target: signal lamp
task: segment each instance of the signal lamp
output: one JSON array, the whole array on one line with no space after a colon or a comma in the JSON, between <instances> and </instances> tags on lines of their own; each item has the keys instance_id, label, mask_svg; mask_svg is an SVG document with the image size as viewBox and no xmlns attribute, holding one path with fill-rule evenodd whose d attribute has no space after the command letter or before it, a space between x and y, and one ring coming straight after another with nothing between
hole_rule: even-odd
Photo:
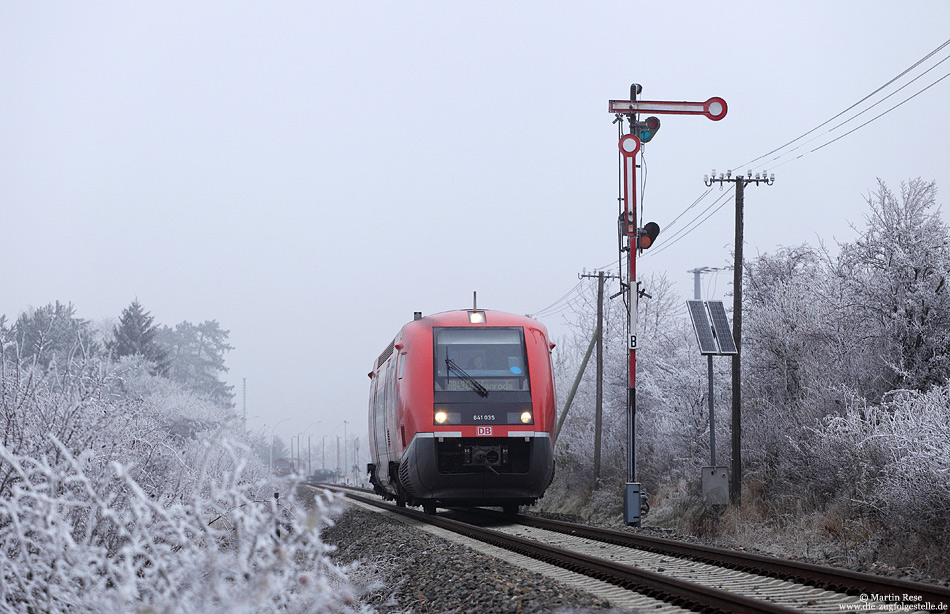
<instances>
[{"instance_id":1,"label":"signal lamp","mask_svg":"<svg viewBox=\"0 0 950 614\"><path fill-rule=\"evenodd\" d=\"M637 135L640 141L644 143L649 142L653 138L660 127L660 120L654 116L650 116L643 121L637 122Z\"/></svg>"},{"instance_id":2,"label":"signal lamp","mask_svg":"<svg viewBox=\"0 0 950 614\"><path fill-rule=\"evenodd\" d=\"M654 222L649 222L642 228L638 229L638 234L637 244L640 250L651 248L660 231L659 225Z\"/></svg>"}]
</instances>

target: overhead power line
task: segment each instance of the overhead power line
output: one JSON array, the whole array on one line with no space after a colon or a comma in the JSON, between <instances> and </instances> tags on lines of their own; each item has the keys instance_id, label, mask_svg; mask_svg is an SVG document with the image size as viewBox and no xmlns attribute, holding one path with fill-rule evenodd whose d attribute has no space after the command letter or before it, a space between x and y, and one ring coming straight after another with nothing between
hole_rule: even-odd
<instances>
[{"instance_id":1,"label":"overhead power line","mask_svg":"<svg viewBox=\"0 0 950 614\"><path fill-rule=\"evenodd\" d=\"M650 257L660 253L685 237L695 230L713 215L730 202L727 197L731 195L734 190L734 186L726 190L714 201L689 222L686 226L665 240L659 248L650 250L644 253L642 257ZM712 190L708 190L703 196L706 196ZM701 217L708 212L710 212L704 217ZM709 210L715 207L712 211Z\"/></svg>"},{"instance_id":2,"label":"overhead power line","mask_svg":"<svg viewBox=\"0 0 950 614\"><path fill-rule=\"evenodd\" d=\"M529 315L529 317L540 317L557 313L570 306L572 300L584 284L584 280L582 278L578 283L562 296L551 304Z\"/></svg>"},{"instance_id":3,"label":"overhead power line","mask_svg":"<svg viewBox=\"0 0 950 614\"><path fill-rule=\"evenodd\" d=\"M853 110L905 76L950 45L949 39L872 92L822 123L782 145L745 163L731 167L740 170L783 150L812 134ZM946 73L890 108L846 132L806 152L777 164L769 165L773 169L779 167L838 141L896 109L949 77L950 73ZM932 66L886 96L805 143L810 143L834 131L859 118L923 77L945 62L950 60L950 55L946 55ZM722 208L726 200L707 215L702 216L720 201L718 200L691 219L685 228L665 240L662 246L643 255L657 254L689 234ZM667 229L708 197L712 189L707 189L668 224ZM802 145L798 146L771 159L773 163L794 151L800 149ZM752 168L761 168L761 165Z\"/></svg>"},{"instance_id":4,"label":"overhead power line","mask_svg":"<svg viewBox=\"0 0 950 614\"><path fill-rule=\"evenodd\" d=\"M832 117L788 142L780 146L745 163L732 167L735 169L740 169L778 152L832 122L874 96L916 68L939 52L950 44L950 40L947 40L932 51L893 78L864 97ZM945 58L936 64L938 65L948 58ZM932 68L921 74L926 74ZM924 89L929 89L933 84ZM944 78L943 76L938 82Z\"/></svg>"},{"instance_id":5,"label":"overhead power line","mask_svg":"<svg viewBox=\"0 0 950 614\"><path fill-rule=\"evenodd\" d=\"M948 77L950 77L950 73L947 73L929 85L878 115L863 123L849 131L822 145L813 149L810 153L817 151L849 135L859 129L869 124L897 108L921 94ZM949 56L940 62L950 59Z\"/></svg>"}]
</instances>

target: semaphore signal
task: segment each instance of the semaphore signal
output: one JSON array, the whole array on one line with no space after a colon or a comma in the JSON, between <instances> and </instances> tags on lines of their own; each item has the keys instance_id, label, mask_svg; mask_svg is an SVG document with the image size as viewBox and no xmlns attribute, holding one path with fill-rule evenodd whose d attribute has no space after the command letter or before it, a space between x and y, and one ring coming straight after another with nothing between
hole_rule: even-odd
<instances>
[{"instance_id":1,"label":"semaphore signal","mask_svg":"<svg viewBox=\"0 0 950 614\"><path fill-rule=\"evenodd\" d=\"M636 411L635 358L639 343L637 335L637 303L641 294L636 277L636 258L638 253L652 246L661 229L654 221L639 227L636 214L637 154L641 152L641 144L653 139L660 127L660 120L654 116L639 121L639 113L682 115L702 115L713 121L724 119L727 112L727 104L722 98L714 97L702 102L646 101L636 100L643 89L638 83L630 86L630 100L610 100L608 110L620 119L627 119L630 133L620 137L618 145L622 159L623 191L623 208L619 225L621 237L626 237L626 248L628 258L627 281L626 285L628 317L628 347L629 367L627 415L628 419L627 436L627 481L624 493L624 522L629 525L640 526L641 509L647 509L637 476L636 437Z\"/></svg>"}]
</instances>

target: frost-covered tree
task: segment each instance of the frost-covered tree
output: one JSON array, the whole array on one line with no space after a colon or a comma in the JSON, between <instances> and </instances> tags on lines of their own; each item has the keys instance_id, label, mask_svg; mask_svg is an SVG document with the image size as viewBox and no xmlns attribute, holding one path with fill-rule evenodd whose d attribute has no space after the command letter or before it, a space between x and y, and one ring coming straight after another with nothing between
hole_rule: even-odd
<instances>
[{"instance_id":1,"label":"frost-covered tree","mask_svg":"<svg viewBox=\"0 0 950 614\"><path fill-rule=\"evenodd\" d=\"M950 295L946 278L950 269L950 231L940 217L936 202L936 184L917 178L901 184L899 199L880 179L877 191L866 197L870 212L867 216L867 226L856 241L843 245L836 272L852 297L856 328L869 334L868 342L879 351L879 361L890 370L890 377L884 389L901 388L923 390L944 383L950 375Z\"/></svg>"},{"instance_id":2,"label":"frost-covered tree","mask_svg":"<svg viewBox=\"0 0 950 614\"><path fill-rule=\"evenodd\" d=\"M638 336L642 347L637 353L637 374L638 448L642 481L654 489L663 483L699 475L699 468L710 461L708 369L707 358L700 355L695 336L686 315L685 301L664 276L653 276L644 281L651 297L639 300ZM728 361L714 359L714 404L717 414L717 464L724 464L728 458L728 424L726 420L729 388Z\"/></svg>"},{"instance_id":3,"label":"frost-covered tree","mask_svg":"<svg viewBox=\"0 0 950 614\"><path fill-rule=\"evenodd\" d=\"M11 351L6 353L9 360L35 360L37 364L45 369L55 366L60 369L67 369L70 362L98 353L101 348L92 336L88 321L77 317L75 308L72 303L64 304L57 301L39 308L29 309L20 315L11 327L12 339Z\"/></svg>"},{"instance_id":4,"label":"frost-covered tree","mask_svg":"<svg viewBox=\"0 0 950 614\"><path fill-rule=\"evenodd\" d=\"M639 331L642 349L638 353L638 394L637 411L639 468L641 480L651 489L688 474L708 461L708 404L705 361L699 356L688 322L684 320L685 305L664 276L654 276L643 281L652 297L639 300ZM596 377L593 362L587 368L557 443L556 454L557 471L550 499L556 500L584 494L588 513L619 514L622 497L619 489L626 480L628 419L627 414L628 381L626 331L626 307L621 299L605 302L604 333L604 394L600 492L593 492L593 498L586 497L593 482L594 413ZM563 397L576 374L581 360L596 326L596 292L592 284L575 304L577 336L560 345L556 367L559 394ZM719 387L717 404L721 409L723 387ZM718 365L720 382L727 381ZM726 431L719 430L719 437L727 437Z\"/></svg>"},{"instance_id":5,"label":"frost-covered tree","mask_svg":"<svg viewBox=\"0 0 950 614\"><path fill-rule=\"evenodd\" d=\"M861 344L855 340L846 310L842 310L830 279L826 254L805 245L758 256L747 264L745 276L745 322L743 334L743 438L745 462L759 489L764 489L765 497L778 503L785 498L798 496L794 487L807 468L802 466L799 449L810 434L809 429L826 414L844 408L837 403L856 382L851 372L856 365L859 371L865 368L861 356Z\"/></svg>"},{"instance_id":6,"label":"frost-covered tree","mask_svg":"<svg viewBox=\"0 0 950 614\"><path fill-rule=\"evenodd\" d=\"M229 331L222 329L216 320L209 320L196 325L186 321L179 324L173 329L167 326L162 327L157 338L167 349L170 364L167 373L170 378L185 385L201 396L223 407L229 408L233 407L233 386L225 384L219 377L228 371L225 365L225 354L234 348L227 343Z\"/></svg>"},{"instance_id":7,"label":"frost-covered tree","mask_svg":"<svg viewBox=\"0 0 950 614\"><path fill-rule=\"evenodd\" d=\"M549 490L548 502L557 499L578 502L588 499L594 484L595 400L596 377L595 359L592 354L558 437L555 450L556 462L555 482ZM558 412L560 413L596 329L597 284L588 282L573 302L573 337L559 342L555 354L555 378L558 384ZM612 472L623 471L624 462L615 458L610 430L618 418L609 391L610 386L605 380L601 467L601 481L609 484ZM609 356L614 339L617 305L604 297L604 335L605 367L609 368L612 362Z\"/></svg>"},{"instance_id":8,"label":"frost-covered tree","mask_svg":"<svg viewBox=\"0 0 950 614\"><path fill-rule=\"evenodd\" d=\"M154 322L154 318L136 298L122 313L118 324L113 327L113 339L106 345L114 358L139 355L154 365L154 373L164 373L168 368L168 351L158 343L156 338L160 329Z\"/></svg>"}]
</instances>

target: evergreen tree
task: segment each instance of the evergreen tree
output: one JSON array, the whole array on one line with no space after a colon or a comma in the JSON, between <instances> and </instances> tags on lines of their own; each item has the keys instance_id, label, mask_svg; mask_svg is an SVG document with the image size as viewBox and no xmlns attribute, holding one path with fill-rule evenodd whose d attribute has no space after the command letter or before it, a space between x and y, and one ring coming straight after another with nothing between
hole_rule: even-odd
<instances>
[{"instance_id":1,"label":"evergreen tree","mask_svg":"<svg viewBox=\"0 0 950 614\"><path fill-rule=\"evenodd\" d=\"M113 357L118 358L126 356L140 355L153 364L155 373L164 373L168 368L168 353L156 340L159 330L158 326L154 324L154 317L144 309L136 298L122 313L119 324L113 327L113 339L108 345Z\"/></svg>"},{"instance_id":2,"label":"evergreen tree","mask_svg":"<svg viewBox=\"0 0 950 614\"><path fill-rule=\"evenodd\" d=\"M173 329L167 326L163 327L158 334L158 339L166 348L169 360L168 377L185 385L203 397L222 407L229 408L233 407L233 386L226 384L218 378L227 371L224 354L234 348L227 343L229 331L222 329L217 321L211 320L196 325L186 321L179 324Z\"/></svg>"},{"instance_id":3,"label":"evergreen tree","mask_svg":"<svg viewBox=\"0 0 950 614\"><path fill-rule=\"evenodd\" d=\"M94 340L87 320L75 317L75 308L71 303L63 304L58 301L42 307L30 310L21 314L11 329L16 347L16 352L21 360L35 360L37 364L46 370L56 365L65 366L71 361L96 354L101 348ZM8 360L14 356L7 355Z\"/></svg>"}]
</instances>

